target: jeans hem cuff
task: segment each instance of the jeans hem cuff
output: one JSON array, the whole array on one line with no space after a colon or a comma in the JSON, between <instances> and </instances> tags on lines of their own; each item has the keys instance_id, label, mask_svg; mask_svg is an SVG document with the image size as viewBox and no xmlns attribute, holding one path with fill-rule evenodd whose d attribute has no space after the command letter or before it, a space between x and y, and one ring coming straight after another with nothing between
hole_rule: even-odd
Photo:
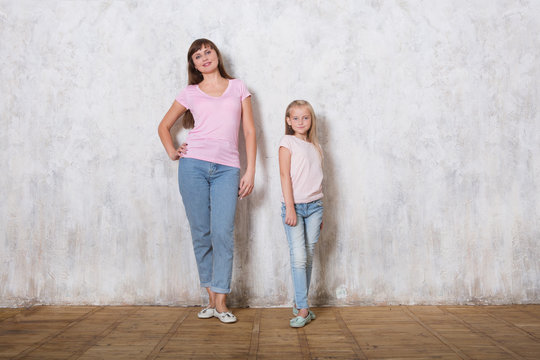
<instances>
[{"instance_id":1,"label":"jeans hem cuff","mask_svg":"<svg viewBox=\"0 0 540 360\"><path fill-rule=\"evenodd\" d=\"M228 294L232 291L229 289L225 289L212 286L210 288L213 292L223 294Z\"/></svg>"}]
</instances>

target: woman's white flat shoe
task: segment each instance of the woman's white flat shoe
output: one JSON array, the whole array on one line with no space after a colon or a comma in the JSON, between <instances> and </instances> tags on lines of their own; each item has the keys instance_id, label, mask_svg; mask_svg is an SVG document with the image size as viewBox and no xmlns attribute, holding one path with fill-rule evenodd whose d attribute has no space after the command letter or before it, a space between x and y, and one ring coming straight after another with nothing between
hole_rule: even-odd
<instances>
[{"instance_id":1,"label":"woman's white flat shoe","mask_svg":"<svg viewBox=\"0 0 540 360\"><path fill-rule=\"evenodd\" d=\"M214 317L214 313L216 312L215 308L206 307L198 313L198 318L205 319Z\"/></svg>"},{"instance_id":2,"label":"woman's white flat shoe","mask_svg":"<svg viewBox=\"0 0 540 360\"><path fill-rule=\"evenodd\" d=\"M233 323L237 321L237 319L235 315L234 315L230 312L223 312L221 313L216 310L214 310L214 317L217 317L221 322L226 323Z\"/></svg>"}]
</instances>

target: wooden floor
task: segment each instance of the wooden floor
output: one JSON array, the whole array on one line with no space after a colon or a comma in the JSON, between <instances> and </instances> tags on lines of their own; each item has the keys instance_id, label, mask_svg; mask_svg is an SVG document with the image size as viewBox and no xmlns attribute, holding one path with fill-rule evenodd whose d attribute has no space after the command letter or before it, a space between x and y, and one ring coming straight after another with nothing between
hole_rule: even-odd
<instances>
[{"instance_id":1,"label":"wooden floor","mask_svg":"<svg viewBox=\"0 0 540 360\"><path fill-rule=\"evenodd\" d=\"M422 359L540 359L540 305L516 306L415 306L315 308L317 319L301 330L288 327L291 309L235 309L239 323L224 325L214 318L202 320L197 318L198 308L164 307L35 307L28 309L0 309L0 358L27 359L376 359L393 358Z\"/></svg>"}]
</instances>

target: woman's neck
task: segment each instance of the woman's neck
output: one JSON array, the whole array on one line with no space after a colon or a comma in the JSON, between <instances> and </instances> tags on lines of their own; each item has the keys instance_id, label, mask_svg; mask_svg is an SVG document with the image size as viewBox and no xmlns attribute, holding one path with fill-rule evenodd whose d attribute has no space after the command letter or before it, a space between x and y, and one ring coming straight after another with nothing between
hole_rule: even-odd
<instances>
[{"instance_id":1,"label":"woman's neck","mask_svg":"<svg viewBox=\"0 0 540 360\"><path fill-rule=\"evenodd\" d=\"M215 84L216 84L224 80L219 71L216 69L217 70L213 72L208 74L203 74L203 81L200 83Z\"/></svg>"}]
</instances>

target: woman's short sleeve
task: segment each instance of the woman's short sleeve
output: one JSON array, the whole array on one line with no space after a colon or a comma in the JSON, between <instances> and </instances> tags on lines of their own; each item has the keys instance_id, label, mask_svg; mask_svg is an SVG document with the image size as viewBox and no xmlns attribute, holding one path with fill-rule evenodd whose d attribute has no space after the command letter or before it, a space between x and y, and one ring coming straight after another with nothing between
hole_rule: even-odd
<instances>
[{"instance_id":1,"label":"woman's short sleeve","mask_svg":"<svg viewBox=\"0 0 540 360\"><path fill-rule=\"evenodd\" d=\"M251 94L247 88L247 86L243 83L245 82L240 81L240 87L239 85L240 90L241 98L242 101L248 97L252 95Z\"/></svg>"},{"instance_id":2,"label":"woman's short sleeve","mask_svg":"<svg viewBox=\"0 0 540 360\"><path fill-rule=\"evenodd\" d=\"M187 88L184 88L178 95L175 99L175 100L187 109L190 109L187 93Z\"/></svg>"}]
</instances>

